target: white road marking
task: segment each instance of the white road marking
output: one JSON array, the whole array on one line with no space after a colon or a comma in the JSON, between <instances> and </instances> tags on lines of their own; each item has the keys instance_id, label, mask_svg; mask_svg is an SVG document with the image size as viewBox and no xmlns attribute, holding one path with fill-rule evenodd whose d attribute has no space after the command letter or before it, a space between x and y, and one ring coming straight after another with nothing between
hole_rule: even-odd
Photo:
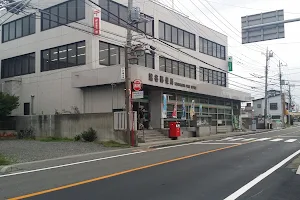
<instances>
[{"instance_id":1,"label":"white road marking","mask_svg":"<svg viewBox=\"0 0 300 200\"><path fill-rule=\"evenodd\" d=\"M251 181L232 194L223 200L235 200L261 181L278 169L284 165L300 153L300 150L299 150L297 151L283 160L273 167L268 170L262 174L261 174Z\"/></svg>"},{"instance_id":2,"label":"white road marking","mask_svg":"<svg viewBox=\"0 0 300 200\"><path fill-rule=\"evenodd\" d=\"M255 138L250 138L246 139L241 141L249 141L257 139Z\"/></svg>"},{"instance_id":3,"label":"white road marking","mask_svg":"<svg viewBox=\"0 0 300 200\"><path fill-rule=\"evenodd\" d=\"M286 140L285 142L290 143L294 142L298 139L288 139L290 140Z\"/></svg>"},{"instance_id":4,"label":"white road marking","mask_svg":"<svg viewBox=\"0 0 300 200\"><path fill-rule=\"evenodd\" d=\"M228 140L229 141L236 141L246 139L244 138L237 138Z\"/></svg>"},{"instance_id":5,"label":"white road marking","mask_svg":"<svg viewBox=\"0 0 300 200\"><path fill-rule=\"evenodd\" d=\"M297 171L296 174L299 175L300 175L300 166L299 166Z\"/></svg>"},{"instance_id":6,"label":"white road marking","mask_svg":"<svg viewBox=\"0 0 300 200\"><path fill-rule=\"evenodd\" d=\"M234 138L232 137L228 137L220 140L219 141L229 140Z\"/></svg>"},{"instance_id":7,"label":"white road marking","mask_svg":"<svg viewBox=\"0 0 300 200\"><path fill-rule=\"evenodd\" d=\"M213 144L218 145L224 145L222 144L228 145L233 144L231 145L238 144L244 144L242 143L228 143L230 142L226 143L220 143L222 142L217 143L219 142L211 143L205 143L197 142L192 144L211 144L215 145Z\"/></svg>"},{"instance_id":8,"label":"white road marking","mask_svg":"<svg viewBox=\"0 0 300 200\"><path fill-rule=\"evenodd\" d=\"M271 139L272 138L262 138L260 139L255 140L257 141L263 141Z\"/></svg>"},{"instance_id":9,"label":"white road marking","mask_svg":"<svg viewBox=\"0 0 300 200\"><path fill-rule=\"evenodd\" d=\"M275 142L282 141L284 139L280 138L277 138L269 141Z\"/></svg>"},{"instance_id":10,"label":"white road marking","mask_svg":"<svg viewBox=\"0 0 300 200\"><path fill-rule=\"evenodd\" d=\"M61 168L71 166L87 163L95 162L97 161L106 160L114 158L122 157L132 155L148 152L146 151L138 151L140 152L136 152L123 154L112 156L100 158L89 160L77 162L66 164L59 165L50 167L43 168L32 170L25 171L8 174L2 175L0 175L0 178L12 176L18 175L31 173L36 172L44 171L48 170Z\"/></svg>"}]
</instances>

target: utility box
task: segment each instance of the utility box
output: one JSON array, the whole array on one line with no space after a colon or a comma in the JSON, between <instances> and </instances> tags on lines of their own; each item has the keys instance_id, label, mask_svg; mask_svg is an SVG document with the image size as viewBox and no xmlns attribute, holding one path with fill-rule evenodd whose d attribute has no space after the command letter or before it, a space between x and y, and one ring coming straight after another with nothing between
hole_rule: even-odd
<instances>
[{"instance_id":1,"label":"utility box","mask_svg":"<svg viewBox=\"0 0 300 200\"><path fill-rule=\"evenodd\" d=\"M176 139L181 136L180 123L181 122L169 122L169 138Z\"/></svg>"}]
</instances>

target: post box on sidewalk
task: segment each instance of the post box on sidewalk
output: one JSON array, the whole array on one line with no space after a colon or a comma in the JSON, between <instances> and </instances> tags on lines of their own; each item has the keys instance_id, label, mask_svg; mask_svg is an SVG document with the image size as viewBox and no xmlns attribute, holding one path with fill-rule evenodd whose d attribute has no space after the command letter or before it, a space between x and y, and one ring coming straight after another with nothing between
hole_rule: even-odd
<instances>
[{"instance_id":1,"label":"post box on sidewalk","mask_svg":"<svg viewBox=\"0 0 300 200\"><path fill-rule=\"evenodd\" d=\"M172 121L174 122L169 122L169 138L176 139L178 139L179 136L181 136L180 126L180 122Z\"/></svg>"}]
</instances>

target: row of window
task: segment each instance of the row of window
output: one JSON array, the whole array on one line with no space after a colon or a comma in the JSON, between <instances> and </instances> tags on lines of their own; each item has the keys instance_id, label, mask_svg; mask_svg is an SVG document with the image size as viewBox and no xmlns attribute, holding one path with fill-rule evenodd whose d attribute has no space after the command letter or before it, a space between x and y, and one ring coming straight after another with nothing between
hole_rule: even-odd
<instances>
[{"instance_id":1,"label":"row of window","mask_svg":"<svg viewBox=\"0 0 300 200\"><path fill-rule=\"evenodd\" d=\"M226 54L225 47L221 45L206 39L201 37L199 37L199 51L202 53L218 58L225 60Z\"/></svg>"},{"instance_id":2,"label":"row of window","mask_svg":"<svg viewBox=\"0 0 300 200\"><path fill-rule=\"evenodd\" d=\"M194 65L189 64L181 62L174 60L169 59L164 57L159 57L159 70L162 71L169 73L178 75L189 78L196 79L196 66Z\"/></svg>"},{"instance_id":3,"label":"row of window","mask_svg":"<svg viewBox=\"0 0 300 200\"><path fill-rule=\"evenodd\" d=\"M127 7L113 1L109 0L99 0L99 4L102 9L101 12L101 19L108 22L124 27L128 26L127 21L128 23L128 9ZM144 32L149 35L153 36L154 34L153 18L149 16L145 15L144 16L149 19L149 21L140 23L137 25L135 31L139 32L140 31Z\"/></svg>"},{"instance_id":4,"label":"row of window","mask_svg":"<svg viewBox=\"0 0 300 200\"><path fill-rule=\"evenodd\" d=\"M276 103L271 103L269 104L270 110L278 110L278 104ZM257 108L261 108L261 104L257 104Z\"/></svg>"},{"instance_id":5,"label":"row of window","mask_svg":"<svg viewBox=\"0 0 300 200\"><path fill-rule=\"evenodd\" d=\"M35 14L33 14L10 22L2 26L2 42L5 42L13 40L19 38L24 37L28 35L34 34L35 32L36 27L35 22Z\"/></svg>"},{"instance_id":6,"label":"row of window","mask_svg":"<svg viewBox=\"0 0 300 200\"><path fill-rule=\"evenodd\" d=\"M32 53L7 59L1 61L1 78L6 78L23 75L28 74L35 73L35 53Z\"/></svg>"},{"instance_id":7,"label":"row of window","mask_svg":"<svg viewBox=\"0 0 300 200\"><path fill-rule=\"evenodd\" d=\"M44 50L41 51L42 56L41 65L41 71L47 71L65 68L82 65L85 65L86 61L86 52L85 41L81 41L83 42L79 42L53 48Z\"/></svg>"},{"instance_id":8,"label":"row of window","mask_svg":"<svg viewBox=\"0 0 300 200\"><path fill-rule=\"evenodd\" d=\"M205 82L210 83L212 84L226 87L226 73L209 69L208 69L201 67L199 69L199 80Z\"/></svg>"},{"instance_id":9,"label":"row of window","mask_svg":"<svg viewBox=\"0 0 300 200\"><path fill-rule=\"evenodd\" d=\"M57 27L61 25L67 24L73 22L81 20L85 18L85 4L84 0L72 0L53 6L42 11L41 12L42 16L41 25L41 29L42 31Z\"/></svg>"},{"instance_id":10,"label":"row of window","mask_svg":"<svg viewBox=\"0 0 300 200\"><path fill-rule=\"evenodd\" d=\"M166 23L161 21L159 21L159 38L164 40L190 49L195 50L195 34L190 33L181 29Z\"/></svg>"},{"instance_id":11,"label":"row of window","mask_svg":"<svg viewBox=\"0 0 300 200\"><path fill-rule=\"evenodd\" d=\"M108 66L120 64L124 64L125 60L125 55L124 48L119 46L100 41L99 46L99 64ZM150 54L146 54L143 56L139 57L139 59L137 64L143 66L154 69L154 55Z\"/></svg>"}]
</instances>

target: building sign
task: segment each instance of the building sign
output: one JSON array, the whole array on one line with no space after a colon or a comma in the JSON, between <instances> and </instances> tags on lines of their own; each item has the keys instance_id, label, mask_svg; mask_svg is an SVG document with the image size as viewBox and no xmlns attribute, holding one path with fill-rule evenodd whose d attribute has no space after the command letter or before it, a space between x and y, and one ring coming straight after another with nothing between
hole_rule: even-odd
<instances>
[{"instance_id":1,"label":"building sign","mask_svg":"<svg viewBox=\"0 0 300 200\"><path fill-rule=\"evenodd\" d=\"M100 8L98 9L94 9L93 23L94 29L94 35L100 35L100 31L101 15L101 10Z\"/></svg>"},{"instance_id":2,"label":"building sign","mask_svg":"<svg viewBox=\"0 0 300 200\"><path fill-rule=\"evenodd\" d=\"M163 83L169 85L173 85L179 87L191 89L196 90L196 86L191 85L183 83L178 82L174 82L174 79L172 78L161 76L155 75L157 74L149 73L148 76L148 80L154 82L158 83L159 82L163 84Z\"/></svg>"},{"instance_id":3,"label":"building sign","mask_svg":"<svg viewBox=\"0 0 300 200\"><path fill-rule=\"evenodd\" d=\"M162 112L162 116L163 120L165 118L167 118L167 95L165 94L163 94L163 99Z\"/></svg>"},{"instance_id":4,"label":"building sign","mask_svg":"<svg viewBox=\"0 0 300 200\"><path fill-rule=\"evenodd\" d=\"M144 97L144 91L133 91L132 94L132 99L143 99Z\"/></svg>"},{"instance_id":5,"label":"building sign","mask_svg":"<svg viewBox=\"0 0 300 200\"><path fill-rule=\"evenodd\" d=\"M125 67L121 67L121 71L120 74L121 80L125 80Z\"/></svg>"}]
</instances>

